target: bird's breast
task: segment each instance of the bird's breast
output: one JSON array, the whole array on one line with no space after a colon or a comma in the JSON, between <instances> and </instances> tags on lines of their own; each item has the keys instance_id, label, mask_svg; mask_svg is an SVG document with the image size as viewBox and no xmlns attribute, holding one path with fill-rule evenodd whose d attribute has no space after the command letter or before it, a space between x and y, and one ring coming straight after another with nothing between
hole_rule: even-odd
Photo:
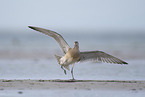
<instances>
[{"instance_id":1,"label":"bird's breast","mask_svg":"<svg viewBox=\"0 0 145 97\"><path fill-rule=\"evenodd\" d=\"M65 56L61 58L60 61L60 65L62 65L66 66L72 63L73 59L74 58L67 56Z\"/></svg>"},{"instance_id":2,"label":"bird's breast","mask_svg":"<svg viewBox=\"0 0 145 97\"><path fill-rule=\"evenodd\" d=\"M74 63L78 61L80 57L80 54L79 50L71 49L64 55L65 56L60 59L60 65L64 64L62 65L68 65Z\"/></svg>"}]
</instances>

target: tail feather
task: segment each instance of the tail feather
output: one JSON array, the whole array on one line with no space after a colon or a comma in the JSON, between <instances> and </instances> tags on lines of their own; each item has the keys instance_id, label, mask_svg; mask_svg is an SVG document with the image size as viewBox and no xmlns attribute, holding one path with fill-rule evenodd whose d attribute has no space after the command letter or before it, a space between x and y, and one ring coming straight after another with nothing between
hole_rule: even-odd
<instances>
[{"instance_id":1,"label":"tail feather","mask_svg":"<svg viewBox=\"0 0 145 97\"><path fill-rule=\"evenodd\" d=\"M63 57L56 55L55 56L59 64L62 65L60 63L60 59ZM69 71L70 70L69 65L67 66L62 66Z\"/></svg>"},{"instance_id":2,"label":"tail feather","mask_svg":"<svg viewBox=\"0 0 145 97\"><path fill-rule=\"evenodd\" d=\"M61 56L55 55L56 58L59 64L60 64L60 60Z\"/></svg>"}]
</instances>

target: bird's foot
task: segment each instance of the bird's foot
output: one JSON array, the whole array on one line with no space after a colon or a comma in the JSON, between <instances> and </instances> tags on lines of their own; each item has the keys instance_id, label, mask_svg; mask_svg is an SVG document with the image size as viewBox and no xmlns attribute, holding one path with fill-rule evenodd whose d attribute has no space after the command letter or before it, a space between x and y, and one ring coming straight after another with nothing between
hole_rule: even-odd
<instances>
[{"instance_id":1,"label":"bird's foot","mask_svg":"<svg viewBox=\"0 0 145 97\"><path fill-rule=\"evenodd\" d=\"M77 80L73 78L71 79L70 80L70 81L75 82Z\"/></svg>"}]
</instances>

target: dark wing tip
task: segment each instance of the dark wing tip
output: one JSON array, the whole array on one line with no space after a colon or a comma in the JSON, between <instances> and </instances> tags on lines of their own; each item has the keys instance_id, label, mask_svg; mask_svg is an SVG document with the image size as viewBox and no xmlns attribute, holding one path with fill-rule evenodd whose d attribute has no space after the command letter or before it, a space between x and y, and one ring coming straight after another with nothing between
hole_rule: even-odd
<instances>
[{"instance_id":1,"label":"dark wing tip","mask_svg":"<svg viewBox=\"0 0 145 97\"><path fill-rule=\"evenodd\" d=\"M30 28L37 31L41 32L43 32L39 30L41 29L42 29L42 28L31 26L27 26Z\"/></svg>"},{"instance_id":2,"label":"dark wing tip","mask_svg":"<svg viewBox=\"0 0 145 97\"><path fill-rule=\"evenodd\" d=\"M28 26L29 28L34 29L36 28L32 26Z\"/></svg>"},{"instance_id":3,"label":"dark wing tip","mask_svg":"<svg viewBox=\"0 0 145 97\"><path fill-rule=\"evenodd\" d=\"M122 62L122 64L127 64L125 65L129 64L126 62Z\"/></svg>"}]
</instances>

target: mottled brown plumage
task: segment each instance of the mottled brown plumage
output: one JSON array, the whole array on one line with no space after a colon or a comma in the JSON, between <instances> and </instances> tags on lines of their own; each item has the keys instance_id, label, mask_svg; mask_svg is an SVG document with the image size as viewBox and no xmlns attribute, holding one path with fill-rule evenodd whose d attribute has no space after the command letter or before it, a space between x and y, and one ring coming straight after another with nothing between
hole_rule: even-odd
<instances>
[{"instance_id":1,"label":"mottled brown plumage","mask_svg":"<svg viewBox=\"0 0 145 97\"><path fill-rule=\"evenodd\" d=\"M62 49L65 55L61 57L62 56L59 56L55 55L55 58L56 56L58 62L61 66L61 67L64 71L65 75L66 74L66 70L65 69L69 70L69 65L72 64L71 75L72 73L72 77L74 80L73 71L74 63L76 62L80 62L84 61L93 60L101 62L113 63L118 64L128 64L128 63L117 58L104 52L100 51L94 51L80 52L79 49L79 43L76 41L75 40L74 46L75 47L71 48L70 47L61 35L53 31L37 27L27 26L30 28L40 32L53 38L56 40Z\"/></svg>"}]
</instances>

